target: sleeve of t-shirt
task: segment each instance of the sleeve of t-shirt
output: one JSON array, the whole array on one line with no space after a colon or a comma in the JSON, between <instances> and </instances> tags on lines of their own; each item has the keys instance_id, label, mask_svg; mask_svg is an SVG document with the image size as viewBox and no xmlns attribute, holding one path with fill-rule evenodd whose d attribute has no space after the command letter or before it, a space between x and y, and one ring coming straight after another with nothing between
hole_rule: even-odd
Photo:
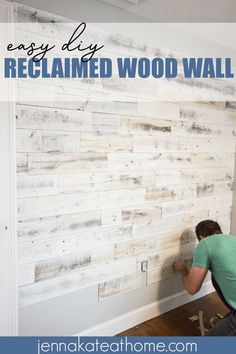
<instances>
[{"instance_id":1,"label":"sleeve of t-shirt","mask_svg":"<svg viewBox=\"0 0 236 354\"><path fill-rule=\"evenodd\" d=\"M210 263L209 250L206 242L204 241L206 240L202 240L195 249L193 257L193 261L192 265L195 266L205 268L210 268Z\"/></svg>"}]
</instances>

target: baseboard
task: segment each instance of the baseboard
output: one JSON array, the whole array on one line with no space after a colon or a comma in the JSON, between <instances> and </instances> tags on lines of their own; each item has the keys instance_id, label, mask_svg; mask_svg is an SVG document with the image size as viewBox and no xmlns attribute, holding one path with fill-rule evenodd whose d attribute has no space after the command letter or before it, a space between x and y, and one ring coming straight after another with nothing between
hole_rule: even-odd
<instances>
[{"instance_id":1,"label":"baseboard","mask_svg":"<svg viewBox=\"0 0 236 354\"><path fill-rule=\"evenodd\" d=\"M201 290L197 294L193 296L189 295L186 291L181 292L174 295L152 303L120 316L79 333L75 336L113 336L137 325L144 322L184 304L192 301L202 297L214 291L211 281L209 281L204 283Z\"/></svg>"}]
</instances>

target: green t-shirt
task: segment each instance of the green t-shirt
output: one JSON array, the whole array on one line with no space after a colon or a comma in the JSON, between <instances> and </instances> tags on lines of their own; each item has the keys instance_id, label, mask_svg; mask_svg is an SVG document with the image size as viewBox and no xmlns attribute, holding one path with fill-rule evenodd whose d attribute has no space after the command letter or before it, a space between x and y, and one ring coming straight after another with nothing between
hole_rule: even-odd
<instances>
[{"instance_id":1,"label":"green t-shirt","mask_svg":"<svg viewBox=\"0 0 236 354\"><path fill-rule=\"evenodd\" d=\"M223 294L226 300L232 307L236 309L236 236L229 235L225 234L216 234L218 235L209 236L200 241L198 245L195 250L193 258L193 265L198 267L207 268L211 271Z\"/></svg>"}]
</instances>

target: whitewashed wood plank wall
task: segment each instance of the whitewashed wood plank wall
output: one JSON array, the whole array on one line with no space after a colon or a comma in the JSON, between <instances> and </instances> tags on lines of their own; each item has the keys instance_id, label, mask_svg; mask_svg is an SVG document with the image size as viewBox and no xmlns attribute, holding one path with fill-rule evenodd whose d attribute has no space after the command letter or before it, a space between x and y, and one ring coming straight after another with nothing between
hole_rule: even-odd
<instances>
[{"instance_id":1,"label":"whitewashed wood plank wall","mask_svg":"<svg viewBox=\"0 0 236 354\"><path fill-rule=\"evenodd\" d=\"M19 85L19 99L16 116L17 133L19 274L19 287L20 305L25 306L92 285L97 285L99 301L140 286L144 276L141 272L141 261L149 261L146 277L147 286L162 279L173 276L172 266L173 260L180 256L189 261L196 241L193 228L201 219L212 218L218 220L226 233L230 228L236 135L236 108L234 103L175 103L141 102L137 96L135 102L115 101L106 101L108 85L104 82L100 89L100 95L104 94L104 102L78 101L69 103L58 99L57 103L22 103L21 98L28 89L34 89L36 94L40 94L40 88L29 82ZM16 11L20 20L41 22L52 17L19 5ZM128 43L110 38L114 53L127 52ZM139 95L145 88L140 81L133 80L132 87L139 88ZM91 91L91 83L83 83L83 90ZM143 50L129 44L135 53ZM55 93L57 88L54 82Z\"/></svg>"}]
</instances>

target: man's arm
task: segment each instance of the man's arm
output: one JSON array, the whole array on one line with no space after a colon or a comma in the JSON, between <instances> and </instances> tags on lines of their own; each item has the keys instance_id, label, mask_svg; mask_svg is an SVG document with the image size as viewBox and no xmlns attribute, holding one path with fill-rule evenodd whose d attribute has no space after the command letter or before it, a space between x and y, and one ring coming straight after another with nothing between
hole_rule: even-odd
<instances>
[{"instance_id":1,"label":"man's arm","mask_svg":"<svg viewBox=\"0 0 236 354\"><path fill-rule=\"evenodd\" d=\"M189 271L188 268L185 262L181 260L179 260L174 262L174 270L181 273L184 287L189 294L193 295L199 291L205 278L208 271L208 270L209 269L200 267L194 266L193 265Z\"/></svg>"}]
</instances>

